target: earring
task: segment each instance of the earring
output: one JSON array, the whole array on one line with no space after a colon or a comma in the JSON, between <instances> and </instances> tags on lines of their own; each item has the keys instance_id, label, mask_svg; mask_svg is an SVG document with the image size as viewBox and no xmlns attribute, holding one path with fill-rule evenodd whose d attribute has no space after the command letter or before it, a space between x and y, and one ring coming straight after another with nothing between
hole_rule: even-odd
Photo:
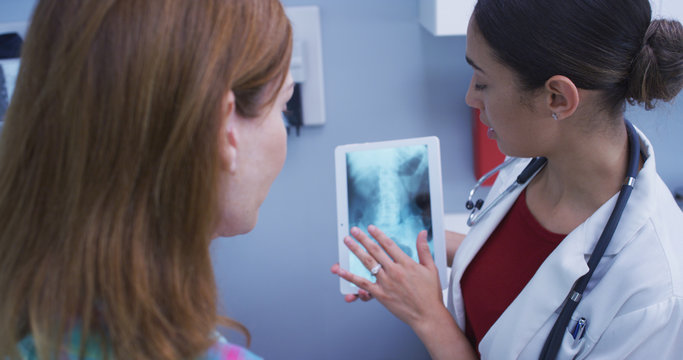
<instances>
[{"instance_id":1,"label":"earring","mask_svg":"<svg viewBox=\"0 0 683 360\"><path fill-rule=\"evenodd\" d=\"M556 113L552 113L552 118L556 121L560 120L558 119L558 115Z\"/></svg>"}]
</instances>

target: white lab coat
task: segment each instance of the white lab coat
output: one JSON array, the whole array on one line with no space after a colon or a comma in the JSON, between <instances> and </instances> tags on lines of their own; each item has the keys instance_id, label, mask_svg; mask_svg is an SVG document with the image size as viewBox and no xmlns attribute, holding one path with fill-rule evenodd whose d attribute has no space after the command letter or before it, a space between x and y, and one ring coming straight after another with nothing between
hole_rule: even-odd
<instances>
[{"instance_id":1,"label":"white lab coat","mask_svg":"<svg viewBox=\"0 0 683 360\"><path fill-rule=\"evenodd\" d=\"M570 334L566 333L557 359L683 359L683 215L666 186L656 172L654 154L650 142L639 131L647 158L637 177L636 184L614 235L573 316L568 329L572 329L580 317L587 319L584 337L575 341ZM559 313L562 304L575 281L588 271L587 261L613 209L617 194L565 238L543 263L527 285L489 330L481 341L478 349L483 359L538 359L541 349ZM456 253L452 270L448 306L460 328L465 329L465 315L460 280L467 266L507 212L521 191L521 187L507 197L472 228ZM487 198L488 203L510 185L529 161L521 161L500 173Z\"/></svg>"}]
</instances>

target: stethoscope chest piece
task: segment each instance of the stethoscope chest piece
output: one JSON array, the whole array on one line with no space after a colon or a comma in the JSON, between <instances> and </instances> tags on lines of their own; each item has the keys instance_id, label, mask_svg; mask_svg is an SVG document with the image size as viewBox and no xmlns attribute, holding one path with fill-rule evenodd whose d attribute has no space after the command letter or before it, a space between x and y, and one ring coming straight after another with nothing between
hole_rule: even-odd
<instances>
[{"instance_id":1,"label":"stethoscope chest piece","mask_svg":"<svg viewBox=\"0 0 683 360\"><path fill-rule=\"evenodd\" d=\"M547 160L543 157L538 157L532 159L512 184L502 193L492 200L491 204L482 209L484 203L484 199L479 199L474 202L473 197L476 192L486 180L503 169L523 159L517 158L508 158L501 164L481 177L470 191L466 204L466 208L471 211L467 221L467 226L472 226L479 222L487 213L518 187L525 184L528 180L544 166Z\"/></svg>"}]
</instances>

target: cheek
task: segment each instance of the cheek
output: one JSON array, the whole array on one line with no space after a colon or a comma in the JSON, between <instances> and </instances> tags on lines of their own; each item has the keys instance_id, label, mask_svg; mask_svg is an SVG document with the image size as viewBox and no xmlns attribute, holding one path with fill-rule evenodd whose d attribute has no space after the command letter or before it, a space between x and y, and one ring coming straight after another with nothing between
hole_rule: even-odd
<instances>
[{"instance_id":1,"label":"cheek","mask_svg":"<svg viewBox=\"0 0 683 360\"><path fill-rule=\"evenodd\" d=\"M483 103L483 108L489 123L498 127L511 125L514 121L519 116L517 107L509 101L509 95L505 94L492 94Z\"/></svg>"},{"instance_id":2,"label":"cheek","mask_svg":"<svg viewBox=\"0 0 683 360\"><path fill-rule=\"evenodd\" d=\"M276 143L278 144L278 149L276 154L279 154L279 160L278 173L283 168L286 157L287 151L287 136L286 129L283 122L281 120L278 128L277 139Z\"/></svg>"},{"instance_id":3,"label":"cheek","mask_svg":"<svg viewBox=\"0 0 683 360\"><path fill-rule=\"evenodd\" d=\"M279 112L273 115L270 120L270 124L268 133L270 134L268 141L270 155L273 160L273 167L276 172L276 174L280 172L285 162L287 150L287 138L286 129Z\"/></svg>"}]
</instances>

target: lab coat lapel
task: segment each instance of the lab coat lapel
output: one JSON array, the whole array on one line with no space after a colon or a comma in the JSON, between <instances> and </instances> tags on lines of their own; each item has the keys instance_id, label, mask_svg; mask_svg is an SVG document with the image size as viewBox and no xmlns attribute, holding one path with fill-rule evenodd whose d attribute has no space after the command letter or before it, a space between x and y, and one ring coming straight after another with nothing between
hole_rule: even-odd
<instances>
[{"instance_id":1,"label":"lab coat lapel","mask_svg":"<svg viewBox=\"0 0 683 360\"><path fill-rule=\"evenodd\" d=\"M450 281L451 296L449 298L449 307L458 325L461 329L465 329L465 315L463 298L459 283L465 270L469 264L509 210L524 187L520 186L506 196L482 218L478 224L472 227L468 233L466 238L460 246L456 254ZM484 204L491 203L496 196L503 191L514 182L514 177L509 181L505 181L503 189L491 189L495 196L489 196ZM515 166L513 173L517 174L528 162L525 160L521 166ZM515 171L518 167L519 171Z\"/></svg>"}]
</instances>

